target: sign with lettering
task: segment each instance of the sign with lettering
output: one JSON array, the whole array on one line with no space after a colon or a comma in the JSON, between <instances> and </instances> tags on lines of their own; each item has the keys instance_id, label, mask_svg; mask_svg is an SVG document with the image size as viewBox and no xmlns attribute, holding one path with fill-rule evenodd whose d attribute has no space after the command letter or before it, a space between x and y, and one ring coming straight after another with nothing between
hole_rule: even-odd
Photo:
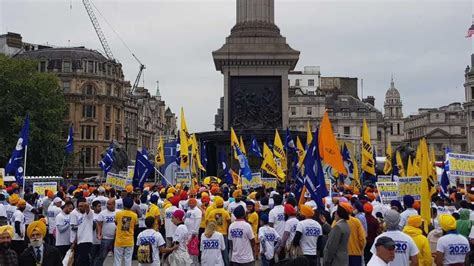
<instances>
[{"instance_id":1,"label":"sign with lettering","mask_svg":"<svg viewBox=\"0 0 474 266\"><path fill-rule=\"evenodd\" d=\"M392 182L392 176L384 175L378 175L377 178L378 182Z\"/></svg>"},{"instance_id":2,"label":"sign with lettering","mask_svg":"<svg viewBox=\"0 0 474 266\"><path fill-rule=\"evenodd\" d=\"M57 182L34 182L33 185L33 193L38 193L38 195L45 195L45 190L48 190L54 192L52 193L56 193L57 191Z\"/></svg>"},{"instance_id":3,"label":"sign with lettering","mask_svg":"<svg viewBox=\"0 0 474 266\"><path fill-rule=\"evenodd\" d=\"M399 194L401 198L406 195L411 195L416 200L420 200L421 177L417 176L413 176L415 177L398 177L399 190Z\"/></svg>"},{"instance_id":4,"label":"sign with lettering","mask_svg":"<svg viewBox=\"0 0 474 266\"><path fill-rule=\"evenodd\" d=\"M270 188L270 187L274 189L275 191L277 187L277 182L276 178L262 178L262 185L266 187L264 188Z\"/></svg>"},{"instance_id":5,"label":"sign with lettering","mask_svg":"<svg viewBox=\"0 0 474 266\"><path fill-rule=\"evenodd\" d=\"M124 176L112 173L108 173L107 175L106 182L108 184L116 189L123 190L125 190L126 186L130 184L132 184L132 179L127 178L127 176Z\"/></svg>"},{"instance_id":6,"label":"sign with lettering","mask_svg":"<svg viewBox=\"0 0 474 266\"><path fill-rule=\"evenodd\" d=\"M259 173L252 173L252 179L250 180L244 177L241 178L242 183L242 187L243 189L256 188L262 186L262 180L261 173L257 172ZM275 180L277 179L275 178L274 178Z\"/></svg>"},{"instance_id":7,"label":"sign with lettering","mask_svg":"<svg viewBox=\"0 0 474 266\"><path fill-rule=\"evenodd\" d=\"M376 184L381 200L383 204L389 204L393 200L398 200L399 198L399 194L398 183L396 182L376 182Z\"/></svg>"},{"instance_id":8,"label":"sign with lettering","mask_svg":"<svg viewBox=\"0 0 474 266\"><path fill-rule=\"evenodd\" d=\"M453 177L474 177L474 155L448 153L447 158L449 162L449 166L450 174Z\"/></svg>"},{"instance_id":9,"label":"sign with lettering","mask_svg":"<svg viewBox=\"0 0 474 266\"><path fill-rule=\"evenodd\" d=\"M175 176L176 184L180 183L184 186L188 186L188 188L191 184L191 175L189 171L177 171L176 173L175 171Z\"/></svg>"}]
</instances>

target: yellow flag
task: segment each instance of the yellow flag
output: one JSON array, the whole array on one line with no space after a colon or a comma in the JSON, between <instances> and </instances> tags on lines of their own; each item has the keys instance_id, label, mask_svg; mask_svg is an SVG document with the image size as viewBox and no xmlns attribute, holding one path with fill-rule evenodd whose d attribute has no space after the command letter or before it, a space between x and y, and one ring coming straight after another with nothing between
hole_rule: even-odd
<instances>
[{"instance_id":1,"label":"yellow flag","mask_svg":"<svg viewBox=\"0 0 474 266\"><path fill-rule=\"evenodd\" d=\"M193 160L192 165L193 163L193 169L194 167L197 174L197 169L199 169L203 171L207 171L206 170L204 167L201 162L200 156L200 152L196 136L193 133L192 138L192 154Z\"/></svg>"},{"instance_id":2,"label":"yellow flag","mask_svg":"<svg viewBox=\"0 0 474 266\"><path fill-rule=\"evenodd\" d=\"M365 118L363 122L362 137L362 143L361 152L362 160L361 165L362 171L364 171L369 174L374 175L375 175L375 164L373 156L373 147L371 144L370 133Z\"/></svg>"},{"instance_id":3,"label":"yellow flag","mask_svg":"<svg viewBox=\"0 0 474 266\"><path fill-rule=\"evenodd\" d=\"M285 174L280 171L279 171L275 161L273 153L268 146L264 142L263 147L263 155L264 159L261 166L261 169L265 170L267 173L278 178L280 181L285 179Z\"/></svg>"},{"instance_id":4,"label":"yellow flag","mask_svg":"<svg viewBox=\"0 0 474 266\"><path fill-rule=\"evenodd\" d=\"M245 156L247 155L244 143L241 135L240 137L240 147L241 151Z\"/></svg>"},{"instance_id":5,"label":"yellow flag","mask_svg":"<svg viewBox=\"0 0 474 266\"><path fill-rule=\"evenodd\" d=\"M420 194L421 200L420 213L424 221L424 230L427 234L429 224L431 224L431 196L435 190L433 181L430 162L429 157L427 144L425 139L421 139L420 142L421 161L420 165L421 171L421 177Z\"/></svg>"},{"instance_id":6,"label":"yellow flag","mask_svg":"<svg viewBox=\"0 0 474 266\"><path fill-rule=\"evenodd\" d=\"M277 128L275 131L274 145L273 148L273 152L275 156L279 159L279 163L277 163L277 167L278 165L283 171L287 170L287 161L286 154L284 150L283 144L280 137Z\"/></svg>"},{"instance_id":7,"label":"yellow flag","mask_svg":"<svg viewBox=\"0 0 474 266\"><path fill-rule=\"evenodd\" d=\"M352 184L354 189L354 193L356 194L360 193L361 188L362 188L360 179L359 174L358 163L354 155L355 154L351 154L351 159L353 163L353 177Z\"/></svg>"},{"instance_id":8,"label":"yellow flag","mask_svg":"<svg viewBox=\"0 0 474 266\"><path fill-rule=\"evenodd\" d=\"M298 161L299 164L303 164L304 159L305 155L305 149L302 144L301 139L300 141L299 136L297 136L297 140L296 145L297 149Z\"/></svg>"},{"instance_id":9,"label":"yellow flag","mask_svg":"<svg viewBox=\"0 0 474 266\"><path fill-rule=\"evenodd\" d=\"M339 147L336 141L329 118L328 114L329 113L325 112L321 123L319 135L319 152L321 157L326 164L329 165L339 173L347 176L347 171L342 158Z\"/></svg>"},{"instance_id":10,"label":"yellow flag","mask_svg":"<svg viewBox=\"0 0 474 266\"><path fill-rule=\"evenodd\" d=\"M415 176L414 169L413 161L410 155L409 155L408 159L407 166L406 176Z\"/></svg>"},{"instance_id":11,"label":"yellow flag","mask_svg":"<svg viewBox=\"0 0 474 266\"><path fill-rule=\"evenodd\" d=\"M311 143L313 138L311 128L309 121L307 123L307 133L306 142L307 148Z\"/></svg>"},{"instance_id":12,"label":"yellow flag","mask_svg":"<svg viewBox=\"0 0 474 266\"><path fill-rule=\"evenodd\" d=\"M161 166L165 164L164 147L164 145L162 137L160 135L160 139L158 144L155 158L155 162L157 166Z\"/></svg>"},{"instance_id":13,"label":"yellow flag","mask_svg":"<svg viewBox=\"0 0 474 266\"><path fill-rule=\"evenodd\" d=\"M180 167L181 169L185 169L189 167L189 145L192 144L189 133L187 129L186 124L183 107L182 109L181 107L181 117L180 138L180 159L181 157L180 163Z\"/></svg>"},{"instance_id":14,"label":"yellow flag","mask_svg":"<svg viewBox=\"0 0 474 266\"><path fill-rule=\"evenodd\" d=\"M401 155L399 151L397 151L396 154L396 158L397 166L399 174L400 177L404 177L407 176L404 165L402 160Z\"/></svg>"},{"instance_id":15,"label":"yellow flag","mask_svg":"<svg viewBox=\"0 0 474 266\"><path fill-rule=\"evenodd\" d=\"M234 152L234 159L238 160L238 156L236 151L235 149L236 145L238 147L240 146L239 141L235 132L233 128L231 126L231 147Z\"/></svg>"},{"instance_id":16,"label":"yellow flag","mask_svg":"<svg viewBox=\"0 0 474 266\"><path fill-rule=\"evenodd\" d=\"M392 150L391 143L389 140L388 143L386 150L386 158L384 168L384 174L387 175L392 172Z\"/></svg>"}]
</instances>

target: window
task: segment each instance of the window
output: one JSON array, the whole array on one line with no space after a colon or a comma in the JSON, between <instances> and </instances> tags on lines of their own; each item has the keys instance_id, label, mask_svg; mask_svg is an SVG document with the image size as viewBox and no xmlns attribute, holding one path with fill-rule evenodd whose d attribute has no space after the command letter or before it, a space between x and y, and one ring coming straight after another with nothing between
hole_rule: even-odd
<instances>
[{"instance_id":1,"label":"window","mask_svg":"<svg viewBox=\"0 0 474 266\"><path fill-rule=\"evenodd\" d=\"M300 79L296 79L295 82L295 86L300 86Z\"/></svg>"},{"instance_id":2,"label":"window","mask_svg":"<svg viewBox=\"0 0 474 266\"><path fill-rule=\"evenodd\" d=\"M461 133L462 135L466 135L466 128L464 127L461 128Z\"/></svg>"},{"instance_id":3,"label":"window","mask_svg":"<svg viewBox=\"0 0 474 266\"><path fill-rule=\"evenodd\" d=\"M474 98L474 87L471 87L471 96L469 100L473 100Z\"/></svg>"},{"instance_id":4,"label":"window","mask_svg":"<svg viewBox=\"0 0 474 266\"><path fill-rule=\"evenodd\" d=\"M64 61L63 62L63 72L68 73L70 73L72 71L71 66L71 61L66 60Z\"/></svg>"},{"instance_id":5,"label":"window","mask_svg":"<svg viewBox=\"0 0 474 266\"><path fill-rule=\"evenodd\" d=\"M471 120L474 120L474 111L471 111Z\"/></svg>"},{"instance_id":6,"label":"window","mask_svg":"<svg viewBox=\"0 0 474 266\"><path fill-rule=\"evenodd\" d=\"M39 64L39 72L46 72L46 61L41 61Z\"/></svg>"},{"instance_id":7,"label":"window","mask_svg":"<svg viewBox=\"0 0 474 266\"><path fill-rule=\"evenodd\" d=\"M291 115L294 115L292 116L296 115L296 107L292 107L290 108L291 110Z\"/></svg>"},{"instance_id":8,"label":"window","mask_svg":"<svg viewBox=\"0 0 474 266\"><path fill-rule=\"evenodd\" d=\"M120 122L121 118L121 110L118 108L116 108L115 111L115 118L117 122Z\"/></svg>"},{"instance_id":9,"label":"window","mask_svg":"<svg viewBox=\"0 0 474 266\"><path fill-rule=\"evenodd\" d=\"M110 140L110 126L105 126L104 131L104 140Z\"/></svg>"},{"instance_id":10,"label":"window","mask_svg":"<svg viewBox=\"0 0 474 266\"><path fill-rule=\"evenodd\" d=\"M65 93L69 93L70 91L70 81L63 81L63 92Z\"/></svg>"},{"instance_id":11,"label":"window","mask_svg":"<svg viewBox=\"0 0 474 266\"><path fill-rule=\"evenodd\" d=\"M95 106L91 105L84 105L83 108L83 118L95 118L96 110Z\"/></svg>"},{"instance_id":12,"label":"window","mask_svg":"<svg viewBox=\"0 0 474 266\"><path fill-rule=\"evenodd\" d=\"M87 72L90 73L94 73L94 61L87 61Z\"/></svg>"},{"instance_id":13,"label":"window","mask_svg":"<svg viewBox=\"0 0 474 266\"><path fill-rule=\"evenodd\" d=\"M106 94L107 96L111 96L112 85L110 84L106 84Z\"/></svg>"},{"instance_id":14,"label":"window","mask_svg":"<svg viewBox=\"0 0 474 266\"><path fill-rule=\"evenodd\" d=\"M435 145L435 150L440 151L442 151L443 150L442 145L443 144L437 143Z\"/></svg>"},{"instance_id":15,"label":"window","mask_svg":"<svg viewBox=\"0 0 474 266\"><path fill-rule=\"evenodd\" d=\"M393 130L393 124L390 124L390 133L392 136L394 131Z\"/></svg>"},{"instance_id":16,"label":"window","mask_svg":"<svg viewBox=\"0 0 474 266\"><path fill-rule=\"evenodd\" d=\"M314 79L309 79L308 82L308 86L314 86Z\"/></svg>"},{"instance_id":17,"label":"window","mask_svg":"<svg viewBox=\"0 0 474 266\"><path fill-rule=\"evenodd\" d=\"M106 106L105 113L105 120L110 121L111 119L111 108L110 106Z\"/></svg>"},{"instance_id":18,"label":"window","mask_svg":"<svg viewBox=\"0 0 474 266\"><path fill-rule=\"evenodd\" d=\"M400 135L401 131L400 133L400 123L397 123L397 135Z\"/></svg>"},{"instance_id":19,"label":"window","mask_svg":"<svg viewBox=\"0 0 474 266\"><path fill-rule=\"evenodd\" d=\"M64 119L69 119L69 110L70 112L69 108L69 104L66 104L66 108L64 109L63 118Z\"/></svg>"},{"instance_id":20,"label":"window","mask_svg":"<svg viewBox=\"0 0 474 266\"><path fill-rule=\"evenodd\" d=\"M463 152L467 152L467 145L465 144L461 144L461 151Z\"/></svg>"},{"instance_id":21,"label":"window","mask_svg":"<svg viewBox=\"0 0 474 266\"><path fill-rule=\"evenodd\" d=\"M119 97L121 97L121 91L119 87L116 87L114 91L114 96Z\"/></svg>"},{"instance_id":22,"label":"window","mask_svg":"<svg viewBox=\"0 0 474 266\"><path fill-rule=\"evenodd\" d=\"M89 95L93 95L94 93L94 88L92 84L87 84L84 89L84 94Z\"/></svg>"},{"instance_id":23,"label":"window","mask_svg":"<svg viewBox=\"0 0 474 266\"><path fill-rule=\"evenodd\" d=\"M345 126L344 129L344 134L346 135L350 135L351 134L350 129L350 127L349 126Z\"/></svg>"},{"instance_id":24,"label":"window","mask_svg":"<svg viewBox=\"0 0 474 266\"><path fill-rule=\"evenodd\" d=\"M85 147L87 148L83 148L83 157L84 163L86 167L96 167L97 163L96 154L96 148L90 147Z\"/></svg>"},{"instance_id":25,"label":"window","mask_svg":"<svg viewBox=\"0 0 474 266\"><path fill-rule=\"evenodd\" d=\"M312 115L312 107L307 107L307 115Z\"/></svg>"},{"instance_id":26,"label":"window","mask_svg":"<svg viewBox=\"0 0 474 266\"><path fill-rule=\"evenodd\" d=\"M382 132L381 131L377 131L377 139L378 141L382 141Z\"/></svg>"},{"instance_id":27,"label":"window","mask_svg":"<svg viewBox=\"0 0 474 266\"><path fill-rule=\"evenodd\" d=\"M120 126L116 126L115 129L115 139L118 141L120 141L121 136L120 132L121 134L121 128Z\"/></svg>"},{"instance_id":28,"label":"window","mask_svg":"<svg viewBox=\"0 0 474 266\"><path fill-rule=\"evenodd\" d=\"M96 136L96 127L94 126L88 125L84 125L82 126L81 127L81 139L86 140L94 140L96 139L95 134Z\"/></svg>"}]
</instances>

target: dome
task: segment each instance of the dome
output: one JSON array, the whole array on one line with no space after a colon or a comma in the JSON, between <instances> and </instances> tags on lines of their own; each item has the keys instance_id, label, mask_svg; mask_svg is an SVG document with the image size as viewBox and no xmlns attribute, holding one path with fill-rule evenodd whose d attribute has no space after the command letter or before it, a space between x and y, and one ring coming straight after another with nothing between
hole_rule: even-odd
<instances>
[{"instance_id":1,"label":"dome","mask_svg":"<svg viewBox=\"0 0 474 266\"><path fill-rule=\"evenodd\" d=\"M88 49L81 47L73 47L69 48L48 48L31 51L27 51L23 53L16 56L18 58L25 58L36 59L45 58L49 60L61 60L67 58L74 60L84 60L82 59L96 60L100 62L105 62L110 61L100 53L97 51Z\"/></svg>"},{"instance_id":2,"label":"dome","mask_svg":"<svg viewBox=\"0 0 474 266\"><path fill-rule=\"evenodd\" d=\"M387 91L385 97L386 100L391 99L400 99L400 95L399 91L395 88L393 78L392 76L391 84L390 88Z\"/></svg>"}]
</instances>

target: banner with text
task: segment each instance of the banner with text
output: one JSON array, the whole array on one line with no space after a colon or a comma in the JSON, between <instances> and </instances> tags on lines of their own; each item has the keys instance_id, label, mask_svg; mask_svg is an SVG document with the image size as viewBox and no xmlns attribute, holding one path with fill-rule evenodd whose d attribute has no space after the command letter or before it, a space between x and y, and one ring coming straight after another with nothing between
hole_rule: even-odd
<instances>
[{"instance_id":1,"label":"banner with text","mask_svg":"<svg viewBox=\"0 0 474 266\"><path fill-rule=\"evenodd\" d=\"M180 183L184 186L191 186L191 175L189 171L180 171L182 170L175 172L175 176L176 184Z\"/></svg>"},{"instance_id":2,"label":"banner with text","mask_svg":"<svg viewBox=\"0 0 474 266\"><path fill-rule=\"evenodd\" d=\"M264 188L270 188L270 187L274 189L275 191L277 187L277 182L276 178L262 178L262 185L266 187Z\"/></svg>"},{"instance_id":3,"label":"banner with text","mask_svg":"<svg viewBox=\"0 0 474 266\"><path fill-rule=\"evenodd\" d=\"M243 189L256 188L261 186L262 184L262 180L261 173L257 172L259 173L252 173L252 178L253 179L249 180L246 178L241 178L242 183L242 187Z\"/></svg>"},{"instance_id":4,"label":"banner with text","mask_svg":"<svg viewBox=\"0 0 474 266\"><path fill-rule=\"evenodd\" d=\"M386 175L378 175L377 177L377 181L380 182L392 182L392 176Z\"/></svg>"},{"instance_id":5,"label":"banner with text","mask_svg":"<svg viewBox=\"0 0 474 266\"><path fill-rule=\"evenodd\" d=\"M376 182L376 184L381 200L383 204L389 204L393 200L398 200L399 198L399 192L398 183L396 182Z\"/></svg>"},{"instance_id":6,"label":"banner with text","mask_svg":"<svg viewBox=\"0 0 474 266\"><path fill-rule=\"evenodd\" d=\"M57 182L34 182L33 185L33 193L38 193L38 195L45 195L45 190L48 190L54 192L52 193L56 193L57 191Z\"/></svg>"},{"instance_id":7,"label":"banner with text","mask_svg":"<svg viewBox=\"0 0 474 266\"><path fill-rule=\"evenodd\" d=\"M421 177L417 176L413 176L415 177L398 177L399 191L400 198L404 198L402 197L406 195L411 195L416 200L420 200L420 193Z\"/></svg>"},{"instance_id":8,"label":"banner with text","mask_svg":"<svg viewBox=\"0 0 474 266\"><path fill-rule=\"evenodd\" d=\"M125 190L126 186L130 184L132 184L132 179L127 178L127 176L124 176L112 173L108 173L107 175L106 182L108 184L116 189L123 190Z\"/></svg>"},{"instance_id":9,"label":"banner with text","mask_svg":"<svg viewBox=\"0 0 474 266\"><path fill-rule=\"evenodd\" d=\"M465 177L470 178L474 177L474 155L448 153L447 156L448 162L449 160L449 165L450 175L457 178L459 177L463 178Z\"/></svg>"}]
</instances>

